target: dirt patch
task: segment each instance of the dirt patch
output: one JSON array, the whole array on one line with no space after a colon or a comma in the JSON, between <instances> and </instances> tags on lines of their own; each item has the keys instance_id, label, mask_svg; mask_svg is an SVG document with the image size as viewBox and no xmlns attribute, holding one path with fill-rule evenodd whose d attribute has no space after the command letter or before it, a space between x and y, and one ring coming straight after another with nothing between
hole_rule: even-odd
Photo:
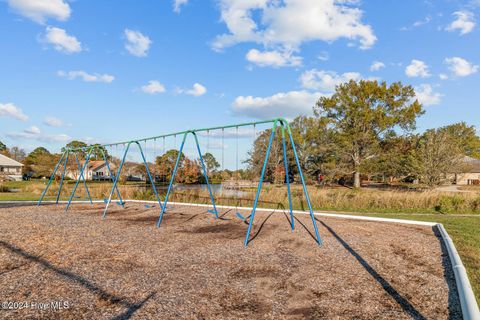
<instances>
[{"instance_id":1,"label":"dirt patch","mask_svg":"<svg viewBox=\"0 0 480 320\"><path fill-rule=\"evenodd\" d=\"M126 207L112 206L105 220L101 219L103 205L73 205L66 214L63 206L36 206L0 207L0 296L2 301L20 301L39 304L55 301L68 302L68 308L40 310L30 307L19 310L0 310L0 319L42 318L47 319L173 319L319 319L323 318L388 319L461 319L461 313L452 271L441 241L431 228L384 223L327 218L318 219L319 230L324 243L323 248L315 244L310 216L296 214L295 231L291 231L288 217L282 212L257 212L249 248L244 248L243 241L247 226L235 216L235 210L220 211L222 218L216 219L202 207L177 206L170 208L165 215L160 228L155 228L160 209L129 203Z\"/></svg>"}]
</instances>

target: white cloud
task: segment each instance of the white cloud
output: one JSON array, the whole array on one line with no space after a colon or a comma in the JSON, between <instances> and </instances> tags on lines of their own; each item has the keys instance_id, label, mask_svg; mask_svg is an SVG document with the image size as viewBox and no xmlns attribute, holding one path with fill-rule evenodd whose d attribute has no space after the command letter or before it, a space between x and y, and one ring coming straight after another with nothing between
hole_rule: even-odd
<instances>
[{"instance_id":1,"label":"white cloud","mask_svg":"<svg viewBox=\"0 0 480 320\"><path fill-rule=\"evenodd\" d=\"M71 140L72 138L65 134L47 134L43 133L39 128L35 126L31 126L31 127L26 129L21 132L7 133L7 136L13 139L22 139L33 140L50 143L55 142L66 142Z\"/></svg>"},{"instance_id":2,"label":"white cloud","mask_svg":"<svg viewBox=\"0 0 480 320\"><path fill-rule=\"evenodd\" d=\"M250 42L261 43L267 48L278 47L288 50L298 50L302 43L317 40L331 42L341 38L345 38L352 41L357 41L362 49L370 48L377 40L371 27L361 21L363 13L360 9L353 7L357 1L319 0L292 0L288 1L266 0L220 0L221 20L225 23L229 33L217 36L213 43L213 49L218 50L243 42Z\"/></svg>"},{"instance_id":3,"label":"white cloud","mask_svg":"<svg viewBox=\"0 0 480 320\"><path fill-rule=\"evenodd\" d=\"M329 53L325 51L324 51L320 52L320 53L317 58L322 61L328 61L329 59Z\"/></svg>"},{"instance_id":4,"label":"white cloud","mask_svg":"<svg viewBox=\"0 0 480 320\"><path fill-rule=\"evenodd\" d=\"M71 13L71 9L68 3L63 0L8 0L9 6L16 12L38 23L44 23L47 18L52 18L57 20L64 21L69 18Z\"/></svg>"},{"instance_id":5,"label":"white cloud","mask_svg":"<svg viewBox=\"0 0 480 320\"><path fill-rule=\"evenodd\" d=\"M272 67L299 66L302 62L302 58L298 56L294 56L291 52L268 51L264 51L262 52L256 49L252 49L247 53L246 58L247 60L259 66L264 67L268 66Z\"/></svg>"},{"instance_id":6,"label":"white cloud","mask_svg":"<svg viewBox=\"0 0 480 320\"><path fill-rule=\"evenodd\" d=\"M198 135L202 137L207 137L213 139L223 139L221 138L227 139L246 138L252 138L254 135L259 133L257 132L251 128L239 127L238 130L236 128L232 128L223 130L215 130L208 132L204 131L198 132ZM212 141L210 141L210 147L212 147ZM221 148L221 143L220 146Z\"/></svg>"},{"instance_id":7,"label":"white cloud","mask_svg":"<svg viewBox=\"0 0 480 320\"><path fill-rule=\"evenodd\" d=\"M68 54L81 52L82 48L81 44L76 37L67 34L65 30L60 28L52 27L47 27L45 36L43 37L42 42L53 45L54 49L60 52L63 52Z\"/></svg>"},{"instance_id":8,"label":"white cloud","mask_svg":"<svg viewBox=\"0 0 480 320\"><path fill-rule=\"evenodd\" d=\"M64 125L64 122L61 120L55 117L48 116L43 119L43 123L48 126L55 127L59 127Z\"/></svg>"},{"instance_id":9,"label":"white cloud","mask_svg":"<svg viewBox=\"0 0 480 320\"><path fill-rule=\"evenodd\" d=\"M143 57L147 56L150 47L152 43L151 39L147 36L144 35L138 31L128 29L124 29L124 34L126 38L125 48L130 54L139 57Z\"/></svg>"},{"instance_id":10,"label":"white cloud","mask_svg":"<svg viewBox=\"0 0 480 320\"><path fill-rule=\"evenodd\" d=\"M317 90L324 92L330 92L334 91L336 86L349 81L352 80L358 81L362 78L361 74L356 72L347 72L342 74L338 74L333 71L327 71L321 70L313 69L304 72L300 77L300 81L303 88Z\"/></svg>"},{"instance_id":11,"label":"white cloud","mask_svg":"<svg viewBox=\"0 0 480 320\"><path fill-rule=\"evenodd\" d=\"M17 119L22 121L26 121L28 120L28 116L23 113L22 109L16 106L12 103L0 103L0 117L9 117Z\"/></svg>"},{"instance_id":12,"label":"white cloud","mask_svg":"<svg viewBox=\"0 0 480 320\"><path fill-rule=\"evenodd\" d=\"M415 21L411 26L405 27L403 27L399 30L404 31L408 31L422 26L428 24L432 21L432 17L429 15L422 20Z\"/></svg>"},{"instance_id":13,"label":"white cloud","mask_svg":"<svg viewBox=\"0 0 480 320\"><path fill-rule=\"evenodd\" d=\"M58 71L57 74L58 76L68 78L66 79L73 80L79 78L86 82L96 82L111 83L115 78L114 76L107 74L102 74L96 73L90 74L84 71L71 71L67 72L63 71Z\"/></svg>"},{"instance_id":14,"label":"white cloud","mask_svg":"<svg viewBox=\"0 0 480 320\"><path fill-rule=\"evenodd\" d=\"M439 78L442 80L447 80L448 79L448 75L443 73L441 73L440 75L439 73Z\"/></svg>"},{"instance_id":15,"label":"white cloud","mask_svg":"<svg viewBox=\"0 0 480 320\"><path fill-rule=\"evenodd\" d=\"M448 68L455 76L462 77L468 76L477 72L479 68L479 66L478 65L474 65L468 61L462 58L458 57L451 57L445 59L444 62L448 67Z\"/></svg>"},{"instance_id":16,"label":"white cloud","mask_svg":"<svg viewBox=\"0 0 480 320\"><path fill-rule=\"evenodd\" d=\"M173 3L173 8L174 12L179 13L181 11L181 7L187 4L189 0L174 0Z\"/></svg>"},{"instance_id":17,"label":"white cloud","mask_svg":"<svg viewBox=\"0 0 480 320\"><path fill-rule=\"evenodd\" d=\"M41 130L36 126L31 126L31 127L24 130L25 133L34 135L42 133L41 132Z\"/></svg>"},{"instance_id":18,"label":"white cloud","mask_svg":"<svg viewBox=\"0 0 480 320\"><path fill-rule=\"evenodd\" d=\"M385 68L385 64L382 62L378 61L374 61L370 67L370 71L377 71L383 68Z\"/></svg>"},{"instance_id":19,"label":"white cloud","mask_svg":"<svg viewBox=\"0 0 480 320\"><path fill-rule=\"evenodd\" d=\"M416 96L419 102L425 106L429 106L436 105L440 104L443 95L437 92L434 92L432 86L428 84L421 84L421 85L415 88Z\"/></svg>"},{"instance_id":20,"label":"white cloud","mask_svg":"<svg viewBox=\"0 0 480 320\"><path fill-rule=\"evenodd\" d=\"M305 91L291 91L289 92L282 92L271 96L265 97L241 96L237 97L232 105L232 110L235 114L261 119L269 119L281 116L291 119L299 115L312 115L314 106L317 101L322 95L321 93L313 93Z\"/></svg>"},{"instance_id":21,"label":"white cloud","mask_svg":"<svg viewBox=\"0 0 480 320\"><path fill-rule=\"evenodd\" d=\"M184 90L186 89L179 89L178 92L188 94L186 95L199 96L204 95L207 91L206 87L202 85L199 83L194 83L192 88L190 89Z\"/></svg>"},{"instance_id":22,"label":"white cloud","mask_svg":"<svg viewBox=\"0 0 480 320\"><path fill-rule=\"evenodd\" d=\"M474 28L476 24L475 22L475 18L473 13L468 11L458 11L453 13L453 15L457 18L445 29L448 31L453 31L458 30L460 31L460 35L463 35L471 32Z\"/></svg>"},{"instance_id":23,"label":"white cloud","mask_svg":"<svg viewBox=\"0 0 480 320\"><path fill-rule=\"evenodd\" d=\"M420 60L413 59L410 64L406 67L405 72L408 77L421 77L423 78L431 76L428 69L428 65L424 62Z\"/></svg>"},{"instance_id":24,"label":"white cloud","mask_svg":"<svg viewBox=\"0 0 480 320\"><path fill-rule=\"evenodd\" d=\"M164 85L159 82L160 81L155 80L151 80L145 85L141 87L141 91L145 93L152 94L164 93L166 91Z\"/></svg>"}]
</instances>

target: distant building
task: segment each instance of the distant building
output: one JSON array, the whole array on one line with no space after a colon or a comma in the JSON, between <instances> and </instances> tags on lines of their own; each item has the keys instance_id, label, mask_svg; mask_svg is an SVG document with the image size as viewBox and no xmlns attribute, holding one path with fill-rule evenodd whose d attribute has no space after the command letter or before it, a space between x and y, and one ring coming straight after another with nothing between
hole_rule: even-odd
<instances>
[{"instance_id":1,"label":"distant building","mask_svg":"<svg viewBox=\"0 0 480 320\"><path fill-rule=\"evenodd\" d=\"M89 161L85 170L83 174L86 180L111 180L112 178L109 171L105 161ZM66 176L72 179L78 179L81 170L68 170ZM82 161L81 166L83 167L84 163ZM112 166L111 168L112 172L114 169Z\"/></svg>"},{"instance_id":2,"label":"distant building","mask_svg":"<svg viewBox=\"0 0 480 320\"><path fill-rule=\"evenodd\" d=\"M24 165L19 162L4 155L0 154L0 179L11 180L19 181L22 180L22 170L23 166Z\"/></svg>"},{"instance_id":3,"label":"distant building","mask_svg":"<svg viewBox=\"0 0 480 320\"><path fill-rule=\"evenodd\" d=\"M478 159L467 156L463 158L462 162L463 173L457 173L448 175L453 178L453 183L459 185L473 185L480 184L480 160Z\"/></svg>"}]
</instances>

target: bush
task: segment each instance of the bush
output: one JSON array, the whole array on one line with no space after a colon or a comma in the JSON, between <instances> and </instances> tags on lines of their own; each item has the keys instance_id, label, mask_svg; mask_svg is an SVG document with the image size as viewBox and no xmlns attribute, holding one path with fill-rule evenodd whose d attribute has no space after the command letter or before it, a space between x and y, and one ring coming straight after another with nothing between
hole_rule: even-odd
<instances>
[{"instance_id":1,"label":"bush","mask_svg":"<svg viewBox=\"0 0 480 320\"><path fill-rule=\"evenodd\" d=\"M462 205L464 204L465 200L463 197L457 195L449 196L444 195L440 197L438 205L435 206L435 210L441 213L450 213L455 212L460 210Z\"/></svg>"}]
</instances>

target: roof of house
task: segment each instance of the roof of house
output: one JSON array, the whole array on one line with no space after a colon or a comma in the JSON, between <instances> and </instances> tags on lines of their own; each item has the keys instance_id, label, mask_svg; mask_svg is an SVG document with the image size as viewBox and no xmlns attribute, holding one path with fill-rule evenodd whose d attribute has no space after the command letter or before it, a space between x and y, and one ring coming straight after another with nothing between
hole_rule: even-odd
<instances>
[{"instance_id":1,"label":"roof of house","mask_svg":"<svg viewBox=\"0 0 480 320\"><path fill-rule=\"evenodd\" d=\"M474 173L480 173L480 160L472 157L466 156L463 158L463 162L467 165L467 172Z\"/></svg>"},{"instance_id":2,"label":"roof of house","mask_svg":"<svg viewBox=\"0 0 480 320\"><path fill-rule=\"evenodd\" d=\"M95 171L100 169L106 165L105 161L101 160L90 160L88 163L88 170L90 170ZM85 162L83 160L81 163L82 168Z\"/></svg>"},{"instance_id":3,"label":"roof of house","mask_svg":"<svg viewBox=\"0 0 480 320\"><path fill-rule=\"evenodd\" d=\"M21 163L2 154L0 154L0 166L14 166L12 167L24 166Z\"/></svg>"}]
</instances>

